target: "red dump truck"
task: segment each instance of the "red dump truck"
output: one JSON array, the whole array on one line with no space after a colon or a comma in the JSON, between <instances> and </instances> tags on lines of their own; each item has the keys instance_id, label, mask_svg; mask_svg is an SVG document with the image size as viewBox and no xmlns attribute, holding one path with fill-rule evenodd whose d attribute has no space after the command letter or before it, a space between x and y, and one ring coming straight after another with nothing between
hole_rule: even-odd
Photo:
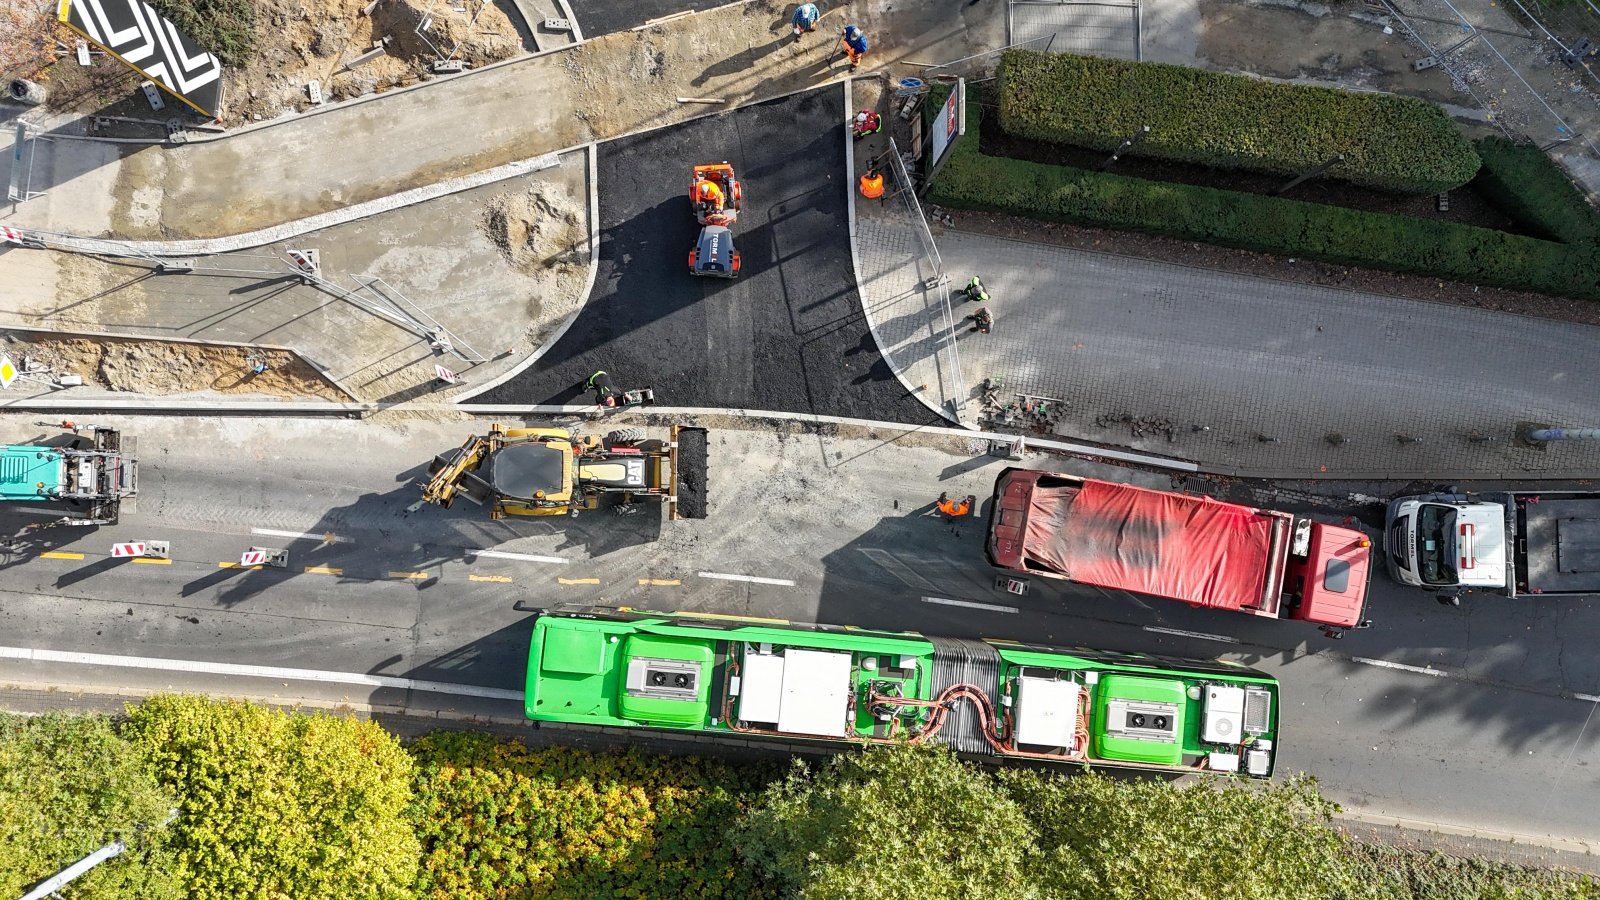
<instances>
[{"instance_id":1,"label":"red dump truck","mask_svg":"<svg viewBox=\"0 0 1600 900\"><path fill-rule=\"evenodd\" d=\"M1003 569L1264 617L1300 620L1316 624L1331 638L1368 623L1363 619L1371 569L1371 541L1361 532L1278 511L1264 510L1200 496L1155 490L1055 473L1008 467L997 479L986 551L991 564Z\"/></svg>"}]
</instances>

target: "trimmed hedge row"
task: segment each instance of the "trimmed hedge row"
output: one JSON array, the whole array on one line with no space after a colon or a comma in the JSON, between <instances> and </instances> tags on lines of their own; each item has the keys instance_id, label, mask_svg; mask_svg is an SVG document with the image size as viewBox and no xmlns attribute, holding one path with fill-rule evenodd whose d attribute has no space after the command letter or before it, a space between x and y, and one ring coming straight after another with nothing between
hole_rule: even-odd
<instances>
[{"instance_id":1,"label":"trimmed hedge row","mask_svg":"<svg viewBox=\"0 0 1600 900\"><path fill-rule=\"evenodd\" d=\"M1483 162L1475 184L1522 224L1543 233L1552 239L1574 244L1600 244L1600 219L1567 175L1534 145L1516 143L1497 136L1478 140L1474 146Z\"/></svg>"},{"instance_id":2,"label":"trimmed hedge row","mask_svg":"<svg viewBox=\"0 0 1600 900\"><path fill-rule=\"evenodd\" d=\"M1600 253L1590 244L1569 245L1482 228L1179 184L1165 183L980 154L981 104L969 97L967 138L957 144L930 190L928 199L940 205L1159 234L1221 245L1350 265L1421 274L1478 284L1587 298L1600 298Z\"/></svg>"},{"instance_id":3,"label":"trimmed hedge row","mask_svg":"<svg viewBox=\"0 0 1600 900\"><path fill-rule=\"evenodd\" d=\"M1346 158L1325 176L1389 192L1428 194L1456 188L1472 179L1480 159L1440 107L1414 98L1276 83L1167 64L1012 50L1003 54L998 76L1000 124L1010 135L1110 152L1145 124L1153 128L1129 153L1219 168L1238 169L1294 177L1342 153Z\"/></svg>"}]
</instances>

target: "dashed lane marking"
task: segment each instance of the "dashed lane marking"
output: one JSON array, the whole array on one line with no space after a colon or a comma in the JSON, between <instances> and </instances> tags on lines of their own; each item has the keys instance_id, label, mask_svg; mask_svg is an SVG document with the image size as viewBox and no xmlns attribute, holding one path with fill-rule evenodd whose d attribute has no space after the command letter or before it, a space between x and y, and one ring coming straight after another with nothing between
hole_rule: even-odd
<instances>
[{"instance_id":1,"label":"dashed lane marking","mask_svg":"<svg viewBox=\"0 0 1600 900\"><path fill-rule=\"evenodd\" d=\"M40 554L41 558L72 560L82 560L86 557L83 553L59 551L47 551Z\"/></svg>"},{"instance_id":2,"label":"dashed lane marking","mask_svg":"<svg viewBox=\"0 0 1600 900\"><path fill-rule=\"evenodd\" d=\"M251 533L258 535L282 537L307 540L313 540L325 543L353 543L353 540L330 531L322 534L287 531L283 530L256 528L251 527Z\"/></svg>"},{"instance_id":3,"label":"dashed lane marking","mask_svg":"<svg viewBox=\"0 0 1600 900\"><path fill-rule=\"evenodd\" d=\"M534 562L557 564L568 564L570 560L560 557L518 553L506 551L486 550L467 550L468 555L485 558L507 559Z\"/></svg>"},{"instance_id":4,"label":"dashed lane marking","mask_svg":"<svg viewBox=\"0 0 1600 900\"><path fill-rule=\"evenodd\" d=\"M394 579L413 580L426 580L431 576L426 572L404 571L390 571L387 576Z\"/></svg>"},{"instance_id":5,"label":"dashed lane marking","mask_svg":"<svg viewBox=\"0 0 1600 900\"><path fill-rule=\"evenodd\" d=\"M138 564L163 565L170 565L173 561L168 558L134 557L131 562Z\"/></svg>"},{"instance_id":6,"label":"dashed lane marking","mask_svg":"<svg viewBox=\"0 0 1600 900\"><path fill-rule=\"evenodd\" d=\"M481 575L471 574L468 581L478 582L501 583L512 583L513 579L509 576L499 575Z\"/></svg>"},{"instance_id":7,"label":"dashed lane marking","mask_svg":"<svg viewBox=\"0 0 1600 900\"><path fill-rule=\"evenodd\" d=\"M681 580L677 579L662 579L640 578L637 583L641 586L677 586L681 585Z\"/></svg>"},{"instance_id":8,"label":"dashed lane marking","mask_svg":"<svg viewBox=\"0 0 1600 900\"><path fill-rule=\"evenodd\" d=\"M260 565L244 566L237 562L229 561L222 561L217 564L219 569L248 569L252 571L259 571L264 567Z\"/></svg>"},{"instance_id":9,"label":"dashed lane marking","mask_svg":"<svg viewBox=\"0 0 1600 900\"><path fill-rule=\"evenodd\" d=\"M969 601L925 596L921 598L923 602L941 605L978 609L994 612L1009 613L1019 613L1018 607Z\"/></svg>"},{"instance_id":10,"label":"dashed lane marking","mask_svg":"<svg viewBox=\"0 0 1600 900\"><path fill-rule=\"evenodd\" d=\"M710 572L698 572L699 577L718 580L739 581L760 584L792 587L796 584L793 580L774 578Z\"/></svg>"},{"instance_id":11,"label":"dashed lane marking","mask_svg":"<svg viewBox=\"0 0 1600 900\"><path fill-rule=\"evenodd\" d=\"M566 585L595 585L600 584L600 579L596 578L578 578L574 579L562 578L557 578L559 584ZM645 582L641 581L641 584Z\"/></svg>"},{"instance_id":12,"label":"dashed lane marking","mask_svg":"<svg viewBox=\"0 0 1600 900\"><path fill-rule=\"evenodd\" d=\"M1148 632L1227 643L1241 643L1238 639L1227 636L1156 626L1143 626L1141 630Z\"/></svg>"},{"instance_id":13,"label":"dashed lane marking","mask_svg":"<svg viewBox=\"0 0 1600 900\"><path fill-rule=\"evenodd\" d=\"M178 672L239 676L356 685L418 691L499 700L522 701L523 691L419 680L403 677L341 672L163 658L149 658L78 652L53 651L0 646L0 658L38 662L79 664Z\"/></svg>"},{"instance_id":14,"label":"dashed lane marking","mask_svg":"<svg viewBox=\"0 0 1600 900\"><path fill-rule=\"evenodd\" d=\"M1383 660L1357 657L1351 657L1352 661L1363 664L1436 677L1443 677L1447 675L1446 671L1435 669L1415 666Z\"/></svg>"},{"instance_id":15,"label":"dashed lane marking","mask_svg":"<svg viewBox=\"0 0 1600 900\"><path fill-rule=\"evenodd\" d=\"M319 574L339 576L343 574L343 569L339 568L322 566L306 566L303 571L308 574Z\"/></svg>"}]
</instances>

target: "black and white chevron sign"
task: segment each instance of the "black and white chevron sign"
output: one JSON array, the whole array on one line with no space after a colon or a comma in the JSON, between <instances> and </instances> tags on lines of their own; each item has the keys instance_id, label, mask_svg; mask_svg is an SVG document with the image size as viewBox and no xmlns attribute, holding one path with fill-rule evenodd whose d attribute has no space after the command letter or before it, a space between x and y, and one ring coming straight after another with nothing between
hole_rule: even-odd
<instances>
[{"instance_id":1,"label":"black and white chevron sign","mask_svg":"<svg viewBox=\"0 0 1600 900\"><path fill-rule=\"evenodd\" d=\"M219 116L222 98L222 65L216 57L198 46L171 22L140 0L61 0L58 18L67 26L141 73L178 99L209 117Z\"/></svg>"}]
</instances>

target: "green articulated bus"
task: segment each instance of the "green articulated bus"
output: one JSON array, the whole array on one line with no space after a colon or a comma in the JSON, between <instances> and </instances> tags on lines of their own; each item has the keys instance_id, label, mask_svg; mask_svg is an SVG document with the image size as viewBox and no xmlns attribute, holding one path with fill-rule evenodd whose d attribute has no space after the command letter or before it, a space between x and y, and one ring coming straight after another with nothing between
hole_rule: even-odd
<instances>
[{"instance_id":1,"label":"green articulated bus","mask_svg":"<svg viewBox=\"0 0 1600 900\"><path fill-rule=\"evenodd\" d=\"M1278 707L1276 679L1238 664L999 641L960 639L743 617L563 605L539 615L534 625L524 701L527 718L539 721L686 731L751 738L819 741L838 745L937 740L965 754L1124 769L1242 773L1266 779L1274 770Z\"/></svg>"}]
</instances>

